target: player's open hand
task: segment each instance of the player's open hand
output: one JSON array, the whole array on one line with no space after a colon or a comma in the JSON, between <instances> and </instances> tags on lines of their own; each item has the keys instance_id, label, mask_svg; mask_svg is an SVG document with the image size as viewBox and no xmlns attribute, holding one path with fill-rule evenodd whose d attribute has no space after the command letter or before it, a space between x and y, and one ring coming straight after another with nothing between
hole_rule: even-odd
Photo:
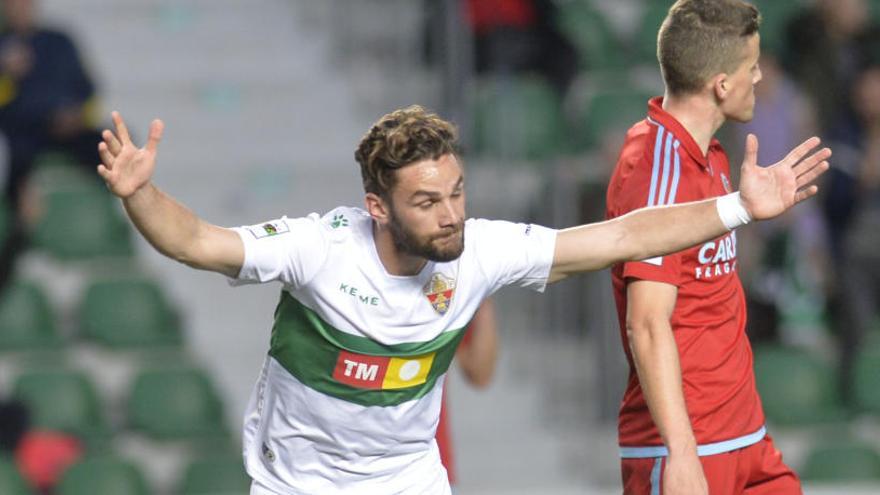
<instances>
[{"instance_id":1,"label":"player's open hand","mask_svg":"<svg viewBox=\"0 0 880 495\"><path fill-rule=\"evenodd\" d=\"M123 199L131 196L150 181L155 167L155 162L158 144L161 138L164 126L161 120L155 120L151 123L147 143L143 148L138 148L132 141L126 125L119 113L114 111L112 117L116 131L104 130L102 134L103 141L98 144L99 154L102 162L97 168L97 172L105 181L111 192Z\"/></svg>"},{"instance_id":2,"label":"player's open hand","mask_svg":"<svg viewBox=\"0 0 880 495\"><path fill-rule=\"evenodd\" d=\"M792 150L784 159L769 167L760 167L757 163L758 140L754 135L749 134L746 141L746 149L740 181L741 200L753 219L760 220L772 218L779 215L796 204L816 194L819 188L813 182L830 167L827 160L831 155L830 148L823 148L810 154L821 142L819 138L813 137L805 141Z\"/></svg>"}]
</instances>

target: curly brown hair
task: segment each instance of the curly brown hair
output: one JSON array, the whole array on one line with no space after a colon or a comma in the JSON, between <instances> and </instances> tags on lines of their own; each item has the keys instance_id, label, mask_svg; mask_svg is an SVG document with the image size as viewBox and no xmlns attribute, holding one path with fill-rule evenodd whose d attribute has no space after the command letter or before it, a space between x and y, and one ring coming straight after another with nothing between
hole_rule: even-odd
<instances>
[{"instance_id":1,"label":"curly brown hair","mask_svg":"<svg viewBox=\"0 0 880 495\"><path fill-rule=\"evenodd\" d=\"M396 183L395 171L405 166L424 160L433 160L450 153L458 155L457 131L454 125L427 111L420 106L414 105L388 113L380 118L362 138L355 153L355 159L360 165L364 189L368 193L374 193L386 200L390 198L389 193Z\"/></svg>"},{"instance_id":2,"label":"curly brown hair","mask_svg":"<svg viewBox=\"0 0 880 495\"><path fill-rule=\"evenodd\" d=\"M666 87L672 95L681 95L699 92L709 79L721 72L732 72L743 59L745 44L751 36L757 33L761 22L761 17L756 7L744 0L678 0L671 8L658 33L658 58Z\"/></svg>"}]
</instances>

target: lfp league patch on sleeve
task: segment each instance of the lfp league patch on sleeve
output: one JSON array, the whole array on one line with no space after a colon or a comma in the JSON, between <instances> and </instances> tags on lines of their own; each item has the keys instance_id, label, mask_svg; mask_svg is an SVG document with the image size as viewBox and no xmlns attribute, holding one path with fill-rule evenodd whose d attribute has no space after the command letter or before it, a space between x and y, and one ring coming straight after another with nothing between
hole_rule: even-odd
<instances>
[{"instance_id":1,"label":"lfp league patch on sleeve","mask_svg":"<svg viewBox=\"0 0 880 495\"><path fill-rule=\"evenodd\" d=\"M283 234L289 232L289 228L285 221L277 220L279 221L272 221L257 225L245 227L257 239Z\"/></svg>"}]
</instances>

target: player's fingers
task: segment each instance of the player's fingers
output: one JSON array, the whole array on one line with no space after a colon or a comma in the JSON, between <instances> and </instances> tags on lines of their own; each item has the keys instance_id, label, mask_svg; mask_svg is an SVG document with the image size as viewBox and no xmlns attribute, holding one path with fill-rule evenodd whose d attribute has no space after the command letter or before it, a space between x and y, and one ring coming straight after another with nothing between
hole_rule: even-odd
<instances>
[{"instance_id":1,"label":"player's fingers","mask_svg":"<svg viewBox=\"0 0 880 495\"><path fill-rule=\"evenodd\" d=\"M116 128L119 139L123 145L131 143L130 135L126 125L118 111L113 111L111 115Z\"/></svg>"},{"instance_id":2,"label":"player's fingers","mask_svg":"<svg viewBox=\"0 0 880 495\"><path fill-rule=\"evenodd\" d=\"M799 162L812 150L822 142L819 138L814 136L806 140L796 147L779 163L783 163L790 167L794 167Z\"/></svg>"},{"instance_id":3,"label":"player's fingers","mask_svg":"<svg viewBox=\"0 0 880 495\"><path fill-rule=\"evenodd\" d=\"M97 172L105 181L109 181L111 177L111 172L107 167L102 164L101 164L97 166Z\"/></svg>"},{"instance_id":4,"label":"player's fingers","mask_svg":"<svg viewBox=\"0 0 880 495\"><path fill-rule=\"evenodd\" d=\"M800 175L810 170L822 162L830 158L832 153L830 148L824 148L805 158L795 165L791 166L796 175Z\"/></svg>"},{"instance_id":5,"label":"player's fingers","mask_svg":"<svg viewBox=\"0 0 880 495\"><path fill-rule=\"evenodd\" d=\"M146 144L146 150L154 154L156 153L158 144L160 142L163 132L164 128L164 124L160 119L156 119L152 121L150 126L148 140Z\"/></svg>"},{"instance_id":6,"label":"player's fingers","mask_svg":"<svg viewBox=\"0 0 880 495\"><path fill-rule=\"evenodd\" d=\"M122 146L120 142L112 131L105 129L102 133L102 137L104 141L107 145L110 152L115 156L119 154L121 150Z\"/></svg>"},{"instance_id":7,"label":"player's fingers","mask_svg":"<svg viewBox=\"0 0 880 495\"><path fill-rule=\"evenodd\" d=\"M823 161L812 168L803 172L797 178L796 184L799 189L811 183L830 168L830 164L826 161Z\"/></svg>"},{"instance_id":8,"label":"player's fingers","mask_svg":"<svg viewBox=\"0 0 880 495\"><path fill-rule=\"evenodd\" d=\"M108 168L112 168L115 158L111 153L108 148L107 142L102 142L98 144L98 149L99 155L103 164Z\"/></svg>"},{"instance_id":9,"label":"player's fingers","mask_svg":"<svg viewBox=\"0 0 880 495\"><path fill-rule=\"evenodd\" d=\"M818 191L818 186L812 185L797 192L795 198L795 203L798 203L807 199L815 195Z\"/></svg>"}]
</instances>

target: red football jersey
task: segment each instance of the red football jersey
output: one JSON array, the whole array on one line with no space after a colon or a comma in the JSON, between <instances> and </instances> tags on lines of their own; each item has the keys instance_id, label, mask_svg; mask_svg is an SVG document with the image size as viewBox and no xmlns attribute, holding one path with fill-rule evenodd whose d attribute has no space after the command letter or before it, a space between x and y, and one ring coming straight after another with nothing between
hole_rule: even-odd
<instances>
[{"instance_id":1,"label":"red football jersey","mask_svg":"<svg viewBox=\"0 0 880 495\"><path fill-rule=\"evenodd\" d=\"M746 313L744 293L737 274L736 235L732 232L714 240L669 256L615 265L611 271L623 345L630 367L630 375L619 415L619 442L622 447L661 446L662 441L650 414L636 374L626 333L625 316L627 311L626 282L636 279L674 284L679 291L671 322L679 352L685 401L697 442L701 445L726 441L754 434L763 427L764 417L754 380L752 351L745 332ZM613 218L639 208L702 200L731 192L728 158L718 141L713 139L706 157L683 126L662 108L662 98L654 98L648 104L648 118L634 125L628 132L607 192L607 218Z\"/></svg>"}]
</instances>

